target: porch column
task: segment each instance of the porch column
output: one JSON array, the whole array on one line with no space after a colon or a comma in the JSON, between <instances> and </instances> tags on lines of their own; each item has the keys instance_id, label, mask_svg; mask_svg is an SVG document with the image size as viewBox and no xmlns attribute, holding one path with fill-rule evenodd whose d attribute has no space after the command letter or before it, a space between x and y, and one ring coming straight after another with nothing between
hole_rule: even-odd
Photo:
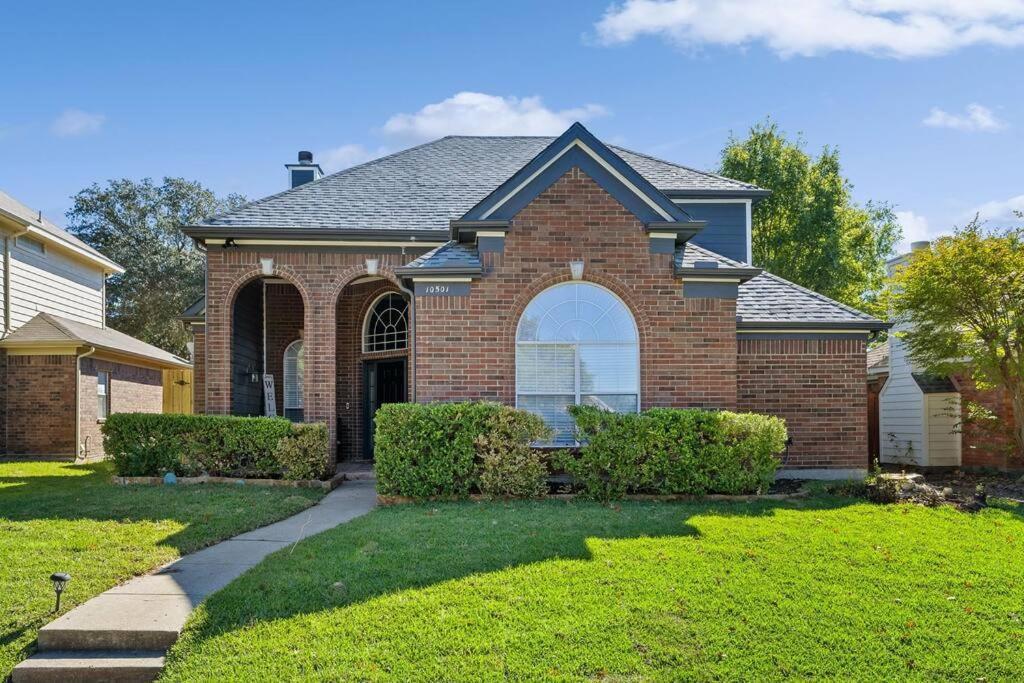
<instances>
[{"instance_id":1,"label":"porch column","mask_svg":"<svg viewBox=\"0 0 1024 683\"><path fill-rule=\"evenodd\" d=\"M329 286L311 292L305 311L304 342L305 365L304 372L304 421L309 422L323 422L327 424L329 435L329 454L332 463L336 461L336 449L335 372L335 321L336 313Z\"/></svg>"}]
</instances>

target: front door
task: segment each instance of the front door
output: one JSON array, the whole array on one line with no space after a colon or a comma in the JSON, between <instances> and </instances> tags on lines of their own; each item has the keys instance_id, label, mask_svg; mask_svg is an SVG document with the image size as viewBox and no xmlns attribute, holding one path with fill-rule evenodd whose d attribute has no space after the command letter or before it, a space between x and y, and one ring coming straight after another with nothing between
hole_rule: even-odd
<instances>
[{"instance_id":1,"label":"front door","mask_svg":"<svg viewBox=\"0 0 1024 683\"><path fill-rule=\"evenodd\" d=\"M364 442L363 454L366 459L373 459L374 417L378 408L387 403L405 402L407 385L406 380L406 359L396 359L394 360L368 361L364 364Z\"/></svg>"}]
</instances>

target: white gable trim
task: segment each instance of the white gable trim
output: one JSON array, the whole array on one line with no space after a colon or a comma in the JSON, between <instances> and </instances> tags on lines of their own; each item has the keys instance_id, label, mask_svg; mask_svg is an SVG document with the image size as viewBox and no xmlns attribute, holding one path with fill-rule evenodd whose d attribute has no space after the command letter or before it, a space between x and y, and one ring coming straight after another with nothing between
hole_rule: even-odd
<instances>
[{"instance_id":1,"label":"white gable trim","mask_svg":"<svg viewBox=\"0 0 1024 683\"><path fill-rule=\"evenodd\" d=\"M578 138L567 145L557 154L497 202L480 217L485 220L510 199L521 191L542 173L575 146L577 146L590 156L606 170L667 221L675 220L661 207L609 164Z\"/></svg>"}]
</instances>

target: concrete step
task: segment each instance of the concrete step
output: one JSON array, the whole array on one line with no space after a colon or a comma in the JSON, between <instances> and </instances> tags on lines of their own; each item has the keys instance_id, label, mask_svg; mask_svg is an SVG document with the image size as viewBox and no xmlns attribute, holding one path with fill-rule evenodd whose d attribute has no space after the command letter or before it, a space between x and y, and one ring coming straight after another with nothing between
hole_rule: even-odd
<instances>
[{"instance_id":1,"label":"concrete step","mask_svg":"<svg viewBox=\"0 0 1024 683\"><path fill-rule=\"evenodd\" d=\"M139 595L108 592L96 597L40 629L37 646L40 651L70 650L83 651L108 650L165 651L173 645L194 606L199 601L187 595Z\"/></svg>"},{"instance_id":2,"label":"concrete step","mask_svg":"<svg viewBox=\"0 0 1024 683\"><path fill-rule=\"evenodd\" d=\"M146 682L155 680L164 666L163 652L139 651L108 651L100 652L48 651L41 652L17 665L11 673L11 683L75 683L96 682L127 683Z\"/></svg>"}]
</instances>

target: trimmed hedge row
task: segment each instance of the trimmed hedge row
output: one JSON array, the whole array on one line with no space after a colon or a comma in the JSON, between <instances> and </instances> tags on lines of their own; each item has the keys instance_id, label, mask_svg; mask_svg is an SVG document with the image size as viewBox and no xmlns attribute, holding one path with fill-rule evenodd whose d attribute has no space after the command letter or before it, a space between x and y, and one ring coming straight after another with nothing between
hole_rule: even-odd
<instances>
[{"instance_id":1,"label":"trimmed hedge row","mask_svg":"<svg viewBox=\"0 0 1024 683\"><path fill-rule=\"evenodd\" d=\"M770 416L690 409L652 409L640 414L618 414L580 405L571 409L582 445L576 452L558 451L553 453L533 447L551 435L538 416L494 403L439 403L435 404L387 404L376 415L375 462L379 493L417 498L462 497L475 490L490 496L534 497L546 493L548 476L558 468L572 475L575 488L584 496L606 501L634 493L703 495L709 493L736 494L763 492L771 485L788 437L783 420Z\"/></svg>"},{"instance_id":2,"label":"trimmed hedge row","mask_svg":"<svg viewBox=\"0 0 1024 683\"><path fill-rule=\"evenodd\" d=\"M330 476L327 425L317 423L297 424L283 418L137 413L114 413L106 420L102 428L105 453L113 460L118 476L158 476L170 471L180 476L196 476L202 474L247 478L317 479Z\"/></svg>"},{"instance_id":3,"label":"trimmed hedge row","mask_svg":"<svg viewBox=\"0 0 1024 683\"><path fill-rule=\"evenodd\" d=\"M526 496L540 494L546 487L547 470L540 453L530 446L535 442L549 437L549 432L541 419L530 413L487 401L473 403L385 404L376 412L374 450L378 493L419 498L464 496L475 489L492 496Z\"/></svg>"},{"instance_id":4,"label":"trimmed hedge row","mask_svg":"<svg viewBox=\"0 0 1024 683\"><path fill-rule=\"evenodd\" d=\"M638 414L618 414L587 406L570 407L583 445L576 456L564 458L561 464L588 496L602 500L619 498L628 493L673 494L744 494L765 492L772 484L779 461L778 456L786 448L787 432L783 419L771 416L693 409L654 408Z\"/></svg>"}]
</instances>

